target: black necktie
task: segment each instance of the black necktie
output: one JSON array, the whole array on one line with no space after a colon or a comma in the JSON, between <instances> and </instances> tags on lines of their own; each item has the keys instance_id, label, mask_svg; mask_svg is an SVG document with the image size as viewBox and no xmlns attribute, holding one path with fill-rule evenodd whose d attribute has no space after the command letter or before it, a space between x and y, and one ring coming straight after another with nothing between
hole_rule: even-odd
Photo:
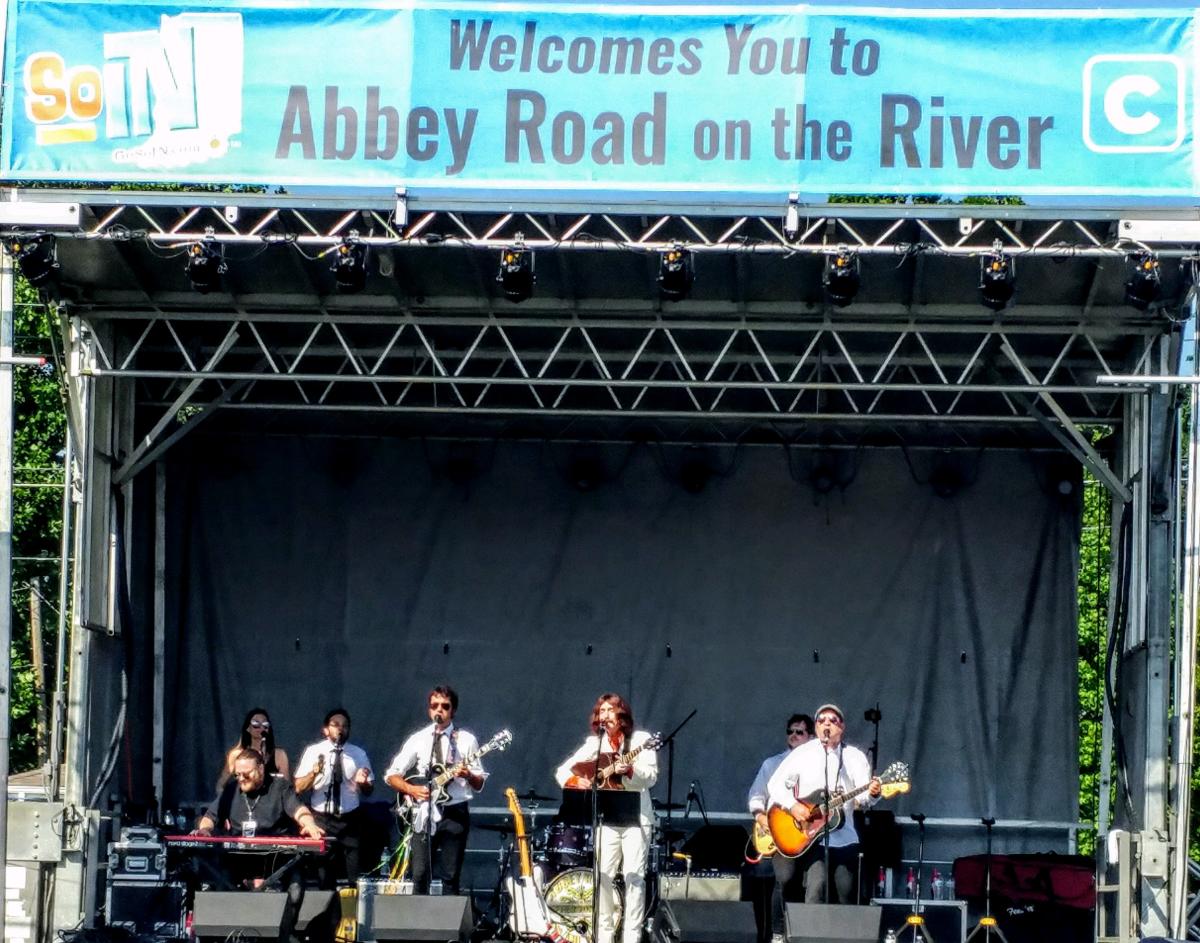
<instances>
[{"instance_id":1,"label":"black necktie","mask_svg":"<svg viewBox=\"0 0 1200 943\"><path fill-rule=\"evenodd\" d=\"M442 741L442 734L435 731L434 736L433 760L436 765L443 765L444 761L444 757Z\"/></svg>"},{"instance_id":2,"label":"black necktie","mask_svg":"<svg viewBox=\"0 0 1200 943\"><path fill-rule=\"evenodd\" d=\"M343 781L342 750L340 746L334 748L332 762L331 781L328 804L332 814L336 815L340 813L340 794Z\"/></svg>"}]
</instances>

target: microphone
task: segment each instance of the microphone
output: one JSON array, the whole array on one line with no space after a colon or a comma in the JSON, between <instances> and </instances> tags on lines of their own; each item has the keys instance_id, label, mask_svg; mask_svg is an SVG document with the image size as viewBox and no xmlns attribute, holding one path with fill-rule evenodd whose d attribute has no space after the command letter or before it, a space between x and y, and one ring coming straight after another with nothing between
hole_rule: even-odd
<instances>
[{"instance_id":1,"label":"microphone","mask_svg":"<svg viewBox=\"0 0 1200 943\"><path fill-rule=\"evenodd\" d=\"M688 818L692 809L693 804L698 798L696 791L697 780L692 780L690 784L686 799L687 801L684 815L684 819Z\"/></svg>"}]
</instances>

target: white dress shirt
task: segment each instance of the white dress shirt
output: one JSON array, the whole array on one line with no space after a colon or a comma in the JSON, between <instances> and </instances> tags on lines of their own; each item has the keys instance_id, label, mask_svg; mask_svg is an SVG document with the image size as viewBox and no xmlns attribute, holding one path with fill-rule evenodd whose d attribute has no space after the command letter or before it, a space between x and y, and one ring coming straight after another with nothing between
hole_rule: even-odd
<instances>
[{"instance_id":1,"label":"white dress shirt","mask_svg":"<svg viewBox=\"0 0 1200 943\"><path fill-rule=\"evenodd\" d=\"M429 777L429 768L434 746L435 725L431 723L408 737L386 771L385 779L394 775L407 779L413 776ZM449 768L461 762L468 756L478 751L479 745L475 735L451 723L440 734L443 765ZM452 805L470 801L477 793L465 778L455 776L446 787L449 798L446 805ZM418 803L413 827L419 832L424 828L425 803ZM489 775L477 759L468 766L471 773L486 780ZM435 822L440 820L440 813L435 810Z\"/></svg>"},{"instance_id":2,"label":"white dress shirt","mask_svg":"<svg viewBox=\"0 0 1200 943\"><path fill-rule=\"evenodd\" d=\"M765 812L771 805L768 792L768 783L771 777L785 759L792 751L787 749L779 753L769 757L763 761L751 786L747 797L748 809L752 816L760 812Z\"/></svg>"},{"instance_id":3,"label":"white dress shirt","mask_svg":"<svg viewBox=\"0 0 1200 943\"><path fill-rule=\"evenodd\" d=\"M326 812L331 810L329 790L333 779L335 745L328 738L307 747L303 753L294 774L296 778L304 777L315 771L319 757L324 757L324 767L316 778L312 787L311 806L314 811ZM350 742L342 745L342 780L339 799L341 815L351 812L360 804L359 785L353 781L358 769L367 769L370 774L367 780L373 784L374 778L370 762L364 750Z\"/></svg>"},{"instance_id":4,"label":"white dress shirt","mask_svg":"<svg viewBox=\"0 0 1200 943\"><path fill-rule=\"evenodd\" d=\"M831 792L846 792L869 783L872 777L869 761L861 750L843 743L827 751L821 740L813 739L798 747L785 757L769 780L767 790L770 805L778 805L788 810L797 800L806 798L825 789L827 780ZM829 834L830 847L840 847L856 843L858 838L853 822L853 811L855 807L867 808L875 803L876 799L865 792L843 808L845 824Z\"/></svg>"},{"instance_id":5,"label":"white dress shirt","mask_svg":"<svg viewBox=\"0 0 1200 943\"><path fill-rule=\"evenodd\" d=\"M650 828L654 821L653 807L649 791L657 781L657 752L645 748L632 762L633 774L622 778L625 790L640 791L639 820L642 827ZM594 761L601 746L600 737L604 738L602 752L613 752L605 732L597 736L590 736L583 743L556 771L555 778L560 786L564 786L573 775L572 768L577 762ZM648 732L635 730L627 742L620 744L617 751L623 753L642 746L652 737Z\"/></svg>"}]
</instances>

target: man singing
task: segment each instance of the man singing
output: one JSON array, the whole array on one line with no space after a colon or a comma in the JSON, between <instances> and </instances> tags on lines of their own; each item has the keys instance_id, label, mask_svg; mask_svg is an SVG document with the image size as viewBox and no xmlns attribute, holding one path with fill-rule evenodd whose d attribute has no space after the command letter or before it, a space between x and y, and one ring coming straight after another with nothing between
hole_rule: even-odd
<instances>
[{"instance_id":1,"label":"man singing","mask_svg":"<svg viewBox=\"0 0 1200 943\"><path fill-rule=\"evenodd\" d=\"M427 894L433 877L442 881L445 893L458 894L464 856L470 829L469 802L483 787L488 774L477 760L468 765L462 762L480 749L476 737L453 723L459 702L458 694L449 686L439 685L430 692L427 701L430 724L409 736L385 772L385 782L413 801L412 827L413 837L410 852L414 889L417 894ZM442 806L431 801L429 787L414 780L420 777L427 781L442 767L456 771L447 787L448 799Z\"/></svg>"},{"instance_id":2,"label":"man singing","mask_svg":"<svg viewBox=\"0 0 1200 943\"><path fill-rule=\"evenodd\" d=\"M645 873L653 819L653 810L649 791L657 779L657 759L653 749L642 749L652 737L647 731L635 730L631 708L622 697L612 692L600 695L593 708L590 720L592 735L556 770L556 781L565 788L592 789L592 776L578 774L573 767L595 761L599 753L622 754L641 749L631 763L617 763L611 782L601 784L601 788L614 788L640 792L638 824L625 826L601 825L596 847L600 863L599 905L596 943L614 943L616 932L616 905L614 881L619 874L624 878L625 898L622 943L640 943L645 910Z\"/></svg>"},{"instance_id":3,"label":"man singing","mask_svg":"<svg viewBox=\"0 0 1200 943\"><path fill-rule=\"evenodd\" d=\"M297 766L294 785L297 794L312 790L311 800L318 825L327 833L338 840L331 867L322 869L321 884L330 889L336 881L337 859L341 858L346 878L353 885L361 873L359 852L362 827L360 817L360 798L372 794L374 781L370 762L364 750L348 741L351 725L350 714L339 706L329 711L325 716L322 728L324 739L307 747L303 753Z\"/></svg>"},{"instance_id":4,"label":"man singing","mask_svg":"<svg viewBox=\"0 0 1200 943\"><path fill-rule=\"evenodd\" d=\"M826 901L825 841L828 845L830 866L837 897L842 903L852 903L856 857L860 847L852 815L854 805L865 808L873 804L881 793L881 782L874 777L865 754L855 747L843 744L844 714L837 705L826 703L815 712L815 738L791 751L768 781L769 804L788 810L802 828L820 811L821 795L827 788L830 794L842 793L869 783L869 791L844 808L843 824L811 847L799 862L803 875L806 903ZM807 809L800 799L819 807Z\"/></svg>"},{"instance_id":5,"label":"man singing","mask_svg":"<svg viewBox=\"0 0 1200 943\"><path fill-rule=\"evenodd\" d=\"M797 860L776 853L769 861L760 861L755 866L755 877L760 879L764 890L771 891L770 877L774 877L774 888L769 898L769 915L767 896L756 887L754 897L755 915L761 941L775 936L782 939L784 932L784 901L798 902L801 898L802 880L797 880ZM748 793L748 808L757 828L764 832L769 831L767 810L770 806L768 786L771 777L791 752L811 739L813 735L813 719L809 715L797 713L788 718L786 729L786 749L765 759L761 765Z\"/></svg>"}]
</instances>

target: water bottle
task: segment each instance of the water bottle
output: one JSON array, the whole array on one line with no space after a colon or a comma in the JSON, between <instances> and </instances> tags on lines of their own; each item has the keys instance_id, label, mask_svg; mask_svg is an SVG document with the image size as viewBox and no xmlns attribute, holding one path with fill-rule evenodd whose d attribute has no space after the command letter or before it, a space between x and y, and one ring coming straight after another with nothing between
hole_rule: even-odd
<instances>
[{"instance_id":1,"label":"water bottle","mask_svg":"<svg viewBox=\"0 0 1200 943\"><path fill-rule=\"evenodd\" d=\"M905 885L905 896L910 899L916 897L916 882L914 870L911 866L908 870Z\"/></svg>"},{"instance_id":2,"label":"water bottle","mask_svg":"<svg viewBox=\"0 0 1200 943\"><path fill-rule=\"evenodd\" d=\"M886 897L886 872L884 867L878 868L878 875L875 890L875 896L882 899Z\"/></svg>"},{"instance_id":3,"label":"water bottle","mask_svg":"<svg viewBox=\"0 0 1200 943\"><path fill-rule=\"evenodd\" d=\"M946 899L951 900L957 900L956 896L955 881L952 873L951 875L946 881Z\"/></svg>"},{"instance_id":4,"label":"water bottle","mask_svg":"<svg viewBox=\"0 0 1200 943\"><path fill-rule=\"evenodd\" d=\"M390 875L391 853L390 847L385 846L382 850L378 868L378 871L381 877L387 879Z\"/></svg>"},{"instance_id":5,"label":"water bottle","mask_svg":"<svg viewBox=\"0 0 1200 943\"><path fill-rule=\"evenodd\" d=\"M934 868L931 874L931 898L936 901L944 900L944 882L938 869Z\"/></svg>"},{"instance_id":6,"label":"water bottle","mask_svg":"<svg viewBox=\"0 0 1200 943\"><path fill-rule=\"evenodd\" d=\"M888 929L884 939L884 943L897 943L897 937L896 933L894 929Z\"/></svg>"},{"instance_id":7,"label":"water bottle","mask_svg":"<svg viewBox=\"0 0 1200 943\"><path fill-rule=\"evenodd\" d=\"M433 879L430 884L429 892L430 896L443 896L443 881L440 879Z\"/></svg>"}]
</instances>

